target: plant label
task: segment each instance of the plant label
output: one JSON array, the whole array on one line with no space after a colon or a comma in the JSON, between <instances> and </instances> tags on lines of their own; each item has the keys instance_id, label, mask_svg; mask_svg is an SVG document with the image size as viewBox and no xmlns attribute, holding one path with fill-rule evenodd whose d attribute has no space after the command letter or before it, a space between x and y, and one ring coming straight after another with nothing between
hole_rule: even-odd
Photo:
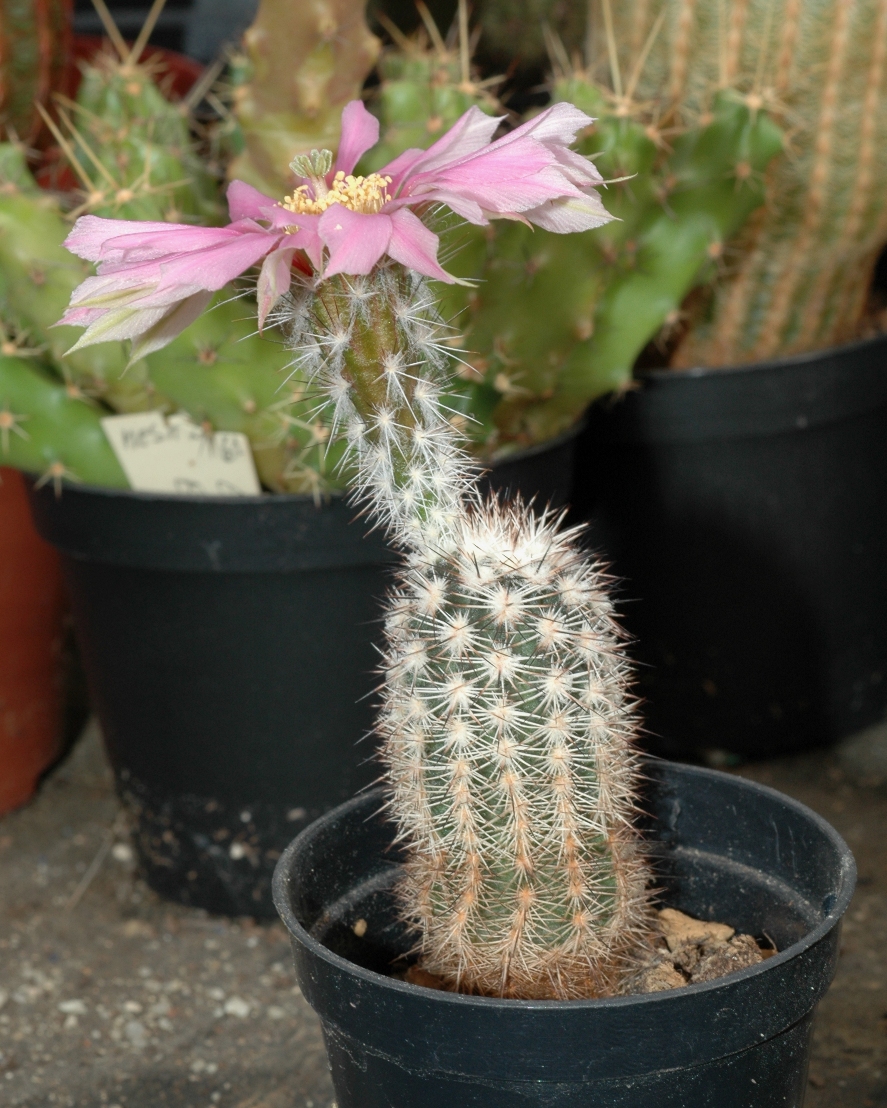
<instances>
[{"instance_id":1,"label":"plant label","mask_svg":"<svg viewBox=\"0 0 887 1108\"><path fill-rule=\"evenodd\" d=\"M133 490L189 495L258 495L261 491L246 435L235 432L216 432L210 435L181 412L165 418L159 411L110 416L101 420L104 431L131 485Z\"/></svg>"}]
</instances>

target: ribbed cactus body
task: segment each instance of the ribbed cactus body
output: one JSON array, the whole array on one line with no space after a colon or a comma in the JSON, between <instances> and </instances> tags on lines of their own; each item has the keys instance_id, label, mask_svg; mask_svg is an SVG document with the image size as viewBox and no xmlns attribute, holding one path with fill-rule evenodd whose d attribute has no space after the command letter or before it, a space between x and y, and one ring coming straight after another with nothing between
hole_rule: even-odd
<instances>
[{"instance_id":1,"label":"ribbed cactus body","mask_svg":"<svg viewBox=\"0 0 887 1108\"><path fill-rule=\"evenodd\" d=\"M72 0L3 0L0 4L0 125L6 137L31 145L36 142L44 126L37 104L49 109L51 93L61 88L71 61L71 26Z\"/></svg>"},{"instance_id":2,"label":"ribbed cactus body","mask_svg":"<svg viewBox=\"0 0 887 1108\"><path fill-rule=\"evenodd\" d=\"M721 365L767 358L823 347L853 337L864 306L875 260L887 240L887 196L880 185L887 173L887 2L880 0L737 0L669 0L653 6L646 0L629 0L613 6L617 37L626 57L644 41L662 5L667 16L654 44L637 93L663 104L674 103L687 118L706 108L716 87L726 82L784 115L791 139L787 153L768 172L766 211L748 227L735 260L717 286L712 304L697 321L675 359L679 365Z\"/></svg>"},{"instance_id":3,"label":"ribbed cactus body","mask_svg":"<svg viewBox=\"0 0 887 1108\"><path fill-rule=\"evenodd\" d=\"M409 914L422 928L422 966L462 991L528 998L566 998L613 993L644 933L647 873L631 823L637 775L631 744L636 722L630 707L629 673L600 570L588 564L569 533L556 533L554 520L530 516L519 506L488 505L466 513L455 530L453 547L445 557L415 555L399 578L386 624L386 694L379 725L393 794L391 807L411 848L402 898Z\"/></svg>"},{"instance_id":4,"label":"ribbed cactus body","mask_svg":"<svg viewBox=\"0 0 887 1108\"><path fill-rule=\"evenodd\" d=\"M229 166L229 179L242 179L270 195L284 195L293 184L289 165L295 155L316 148L336 149L339 140L341 111L346 103L360 96L362 86L378 55L379 42L369 31L364 17L365 0L314 0L310 3L288 0L261 0L255 21L244 36L244 48L249 61L243 75L247 80L234 89L234 110L245 149Z\"/></svg>"},{"instance_id":5,"label":"ribbed cactus body","mask_svg":"<svg viewBox=\"0 0 887 1108\"><path fill-rule=\"evenodd\" d=\"M59 382L32 358L0 355L0 462L57 482L67 479L111 487L127 487L128 483L101 427L100 420L105 413L71 388Z\"/></svg>"},{"instance_id":6,"label":"ribbed cactus body","mask_svg":"<svg viewBox=\"0 0 887 1108\"><path fill-rule=\"evenodd\" d=\"M665 323L676 322L686 293L734 262L733 237L764 199L764 170L782 147L781 132L764 112L752 112L740 98L725 91L716 96L708 119L675 135L660 136L648 121L623 113L594 85L579 75L555 83L554 98L574 103L598 120L577 149L592 155L603 175L612 182L604 196L607 209L619 219L595 231L566 236L513 224L498 226L488 236L474 231L472 249L458 252L455 263L461 276L481 278L470 294L457 287L441 290L445 312L461 322L468 359L476 369L471 408L496 425L488 444L499 450L546 440L573 425L593 398L628 385L637 356ZM453 240L465 239L466 231L457 228Z\"/></svg>"},{"instance_id":7,"label":"ribbed cactus body","mask_svg":"<svg viewBox=\"0 0 887 1108\"><path fill-rule=\"evenodd\" d=\"M82 172L96 184L95 194L87 197L87 209L95 215L131 219L207 222L221 216L217 184L194 149L187 120L180 107L166 98L156 82L163 74L157 63L131 64L106 53L84 68L71 121L78 134L72 145Z\"/></svg>"},{"instance_id":8,"label":"ribbed cactus body","mask_svg":"<svg viewBox=\"0 0 887 1108\"><path fill-rule=\"evenodd\" d=\"M445 329L425 283L393 266L366 278L333 278L284 309L301 366L321 386L356 467L358 495L407 552L387 613L380 729L393 816L410 851L401 896L405 917L419 929L422 965L461 991L520 997L598 996L612 992L647 932L647 872L632 823L637 770L631 742L637 726L628 667L601 571L578 551L574 533L557 531L557 519L480 499L461 439L441 398L449 384Z\"/></svg>"}]
</instances>

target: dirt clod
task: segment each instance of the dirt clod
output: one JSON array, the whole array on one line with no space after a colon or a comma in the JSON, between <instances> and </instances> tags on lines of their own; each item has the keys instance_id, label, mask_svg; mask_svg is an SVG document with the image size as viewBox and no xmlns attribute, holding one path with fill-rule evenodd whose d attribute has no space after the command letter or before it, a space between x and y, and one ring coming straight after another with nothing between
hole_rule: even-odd
<instances>
[{"instance_id":1,"label":"dirt clod","mask_svg":"<svg viewBox=\"0 0 887 1108\"><path fill-rule=\"evenodd\" d=\"M737 935L731 926L718 922L700 921L675 909L667 908L657 912L657 921L662 937L648 967L638 976L636 988L630 991L651 993L713 980L763 961L766 954L772 954L773 950L763 951L752 936L744 934Z\"/></svg>"}]
</instances>

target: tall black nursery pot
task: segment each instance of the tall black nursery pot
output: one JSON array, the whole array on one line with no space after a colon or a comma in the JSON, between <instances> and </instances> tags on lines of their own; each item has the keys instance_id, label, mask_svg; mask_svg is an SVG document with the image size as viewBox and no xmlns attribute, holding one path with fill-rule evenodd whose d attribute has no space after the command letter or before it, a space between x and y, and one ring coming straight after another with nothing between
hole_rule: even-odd
<instances>
[{"instance_id":1,"label":"tall black nursery pot","mask_svg":"<svg viewBox=\"0 0 887 1108\"><path fill-rule=\"evenodd\" d=\"M299 987L321 1017L339 1108L681 1108L800 1108L804 1098L813 1010L833 977L838 950L839 922L853 891L856 869L848 847L828 824L803 806L763 786L709 770L666 763L650 763L652 837L661 840L660 882L668 903L701 918L726 921L747 932L773 938L780 952L762 963L718 980L657 994L593 1001L519 1001L463 996L422 988L384 974L411 946L398 922L391 891L400 871L391 825L377 814L382 798L378 791L350 801L302 832L281 857L274 878L275 903L291 935Z\"/></svg>"},{"instance_id":2,"label":"tall black nursery pot","mask_svg":"<svg viewBox=\"0 0 887 1108\"><path fill-rule=\"evenodd\" d=\"M372 740L356 741L371 730L381 599L388 588L394 553L340 500L318 507L307 496L179 497L67 485L59 498L49 487L29 491L39 533L61 550L83 664L121 796L133 815L139 860L148 884L164 896L220 913L274 917L270 880L279 855L298 829L375 779ZM487 484L562 505L568 496L575 434L495 465Z\"/></svg>"},{"instance_id":3,"label":"tall black nursery pot","mask_svg":"<svg viewBox=\"0 0 887 1108\"><path fill-rule=\"evenodd\" d=\"M577 450L575 496L577 513L591 521L590 543L607 557L623 583L625 625L634 639L647 725L665 753L688 753L712 746L750 756L777 754L833 741L882 719L887 706L887 336L811 355L727 369L644 372L638 388L619 400L595 404Z\"/></svg>"}]
</instances>

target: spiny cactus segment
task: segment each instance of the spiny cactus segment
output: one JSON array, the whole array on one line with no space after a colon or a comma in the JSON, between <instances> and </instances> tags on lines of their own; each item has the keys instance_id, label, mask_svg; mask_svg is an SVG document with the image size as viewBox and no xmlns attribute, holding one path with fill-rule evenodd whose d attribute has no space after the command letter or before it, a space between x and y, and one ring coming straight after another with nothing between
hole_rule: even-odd
<instances>
[{"instance_id":1,"label":"spiny cactus segment","mask_svg":"<svg viewBox=\"0 0 887 1108\"><path fill-rule=\"evenodd\" d=\"M364 278L335 278L289 301L281 313L300 367L327 396L332 425L347 441L361 499L407 552L387 615L380 726L393 815L410 850L401 897L406 917L420 929L422 965L459 991L530 998L566 998L612 994L649 932L648 875L633 825L637 769L632 742L638 723L630 688L631 677L603 574L578 551L574 532L559 532L557 518L533 515L521 505L480 501L464 447L441 398L448 385L445 327L426 281L392 266Z\"/></svg>"},{"instance_id":2,"label":"spiny cactus segment","mask_svg":"<svg viewBox=\"0 0 887 1108\"><path fill-rule=\"evenodd\" d=\"M70 135L66 147L82 180L86 183L87 193L80 211L126 219L213 222L222 216L217 184L194 149L184 105L170 102L157 83L163 78L163 64L155 60L144 62L106 52L82 67L82 77L75 102L64 101L59 110Z\"/></svg>"}]
</instances>

